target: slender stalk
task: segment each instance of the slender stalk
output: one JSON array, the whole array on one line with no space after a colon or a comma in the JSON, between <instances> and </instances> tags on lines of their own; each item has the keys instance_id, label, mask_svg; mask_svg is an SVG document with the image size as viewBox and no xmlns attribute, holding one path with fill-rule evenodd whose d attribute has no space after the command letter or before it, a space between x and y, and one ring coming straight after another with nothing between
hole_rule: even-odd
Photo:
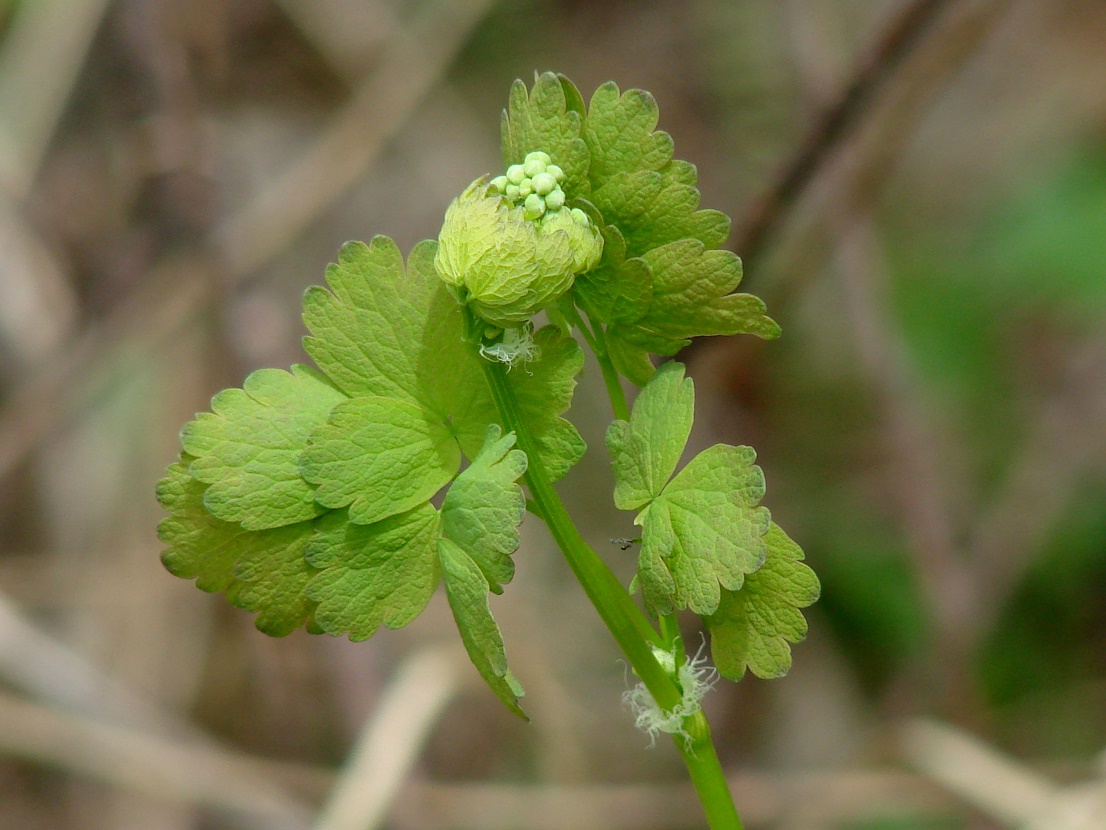
<instances>
[{"instance_id":1,"label":"slender stalk","mask_svg":"<svg viewBox=\"0 0 1106 830\"><path fill-rule=\"evenodd\" d=\"M670 711L681 703L682 693L675 681L660 665L653 653L653 647L666 647L665 638L658 634L614 574L580 535L555 490L524 419L518 401L502 364L482 361L486 378L505 427L515 433L518 447L526 453L529 461L525 479L531 498L581 585L636 673L661 708ZM712 830L743 830L710 735L706 717L700 711L684 720L684 734L673 736L686 764Z\"/></svg>"},{"instance_id":2,"label":"slender stalk","mask_svg":"<svg viewBox=\"0 0 1106 830\"><path fill-rule=\"evenodd\" d=\"M599 363L616 418L622 420L630 420L630 411L624 391L618 373L610 358L605 333L601 326L593 321L595 340L594 350Z\"/></svg>"},{"instance_id":3,"label":"slender stalk","mask_svg":"<svg viewBox=\"0 0 1106 830\"><path fill-rule=\"evenodd\" d=\"M585 309L590 327L584 322L574 305L563 309L565 316L582 334L594 353L599 363L607 392L616 418L629 421L630 409L617 371L610 358L604 329Z\"/></svg>"}]
</instances>

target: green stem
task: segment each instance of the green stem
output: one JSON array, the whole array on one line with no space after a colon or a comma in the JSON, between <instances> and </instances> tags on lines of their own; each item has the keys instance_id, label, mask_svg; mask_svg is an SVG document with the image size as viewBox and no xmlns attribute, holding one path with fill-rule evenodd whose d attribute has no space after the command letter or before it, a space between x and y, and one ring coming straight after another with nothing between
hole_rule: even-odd
<instances>
[{"instance_id":1,"label":"green stem","mask_svg":"<svg viewBox=\"0 0 1106 830\"><path fill-rule=\"evenodd\" d=\"M595 353L599 363L616 418L622 420L628 421L630 417L630 411L620 378L610 358L604 330L593 321L596 342Z\"/></svg>"},{"instance_id":2,"label":"green stem","mask_svg":"<svg viewBox=\"0 0 1106 830\"><path fill-rule=\"evenodd\" d=\"M637 675L663 710L670 711L681 703L682 693L674 680L659 663L653 653L653 646L664 648L665 643L610 569L580 535L555 489L523 417L519 403L502 364L482 360L485 375L505 427L515 433L518 447L527 454L528 464L525 480L532 499L575 575ZM682 754L712 830L743 830L712 742L709 725L700 711L684 720L684 735L674 735L674 741Z\"/></svg>"},{"instance_id":3,"label":"green stem","mask_svg":"<svg viewBox=\"0 0 1106 830\"><path fill-rule=\"evenodd\" d=\"M685 719L683 726L688 738L674 736L675 742L683 757L694 786L707 816L711 830L742 830L743 826L738 814L712 740L709 723L701 710Z\"/></svg>"},{"instance_id":4,"label":"green stem","mask_svg":"<svg viewBox=\"0 0 1106 830\"><path fill-rule=\"evenodd\" d=\"M617 371L610 358L604 329L585 308L590 328L585 324L574 305L564 310L566 316L581 332L593 351L600 366L606 389L611 402L613 411L616 419L628 421L630 417L630 409Z\"/></svg>"}]
</instances>

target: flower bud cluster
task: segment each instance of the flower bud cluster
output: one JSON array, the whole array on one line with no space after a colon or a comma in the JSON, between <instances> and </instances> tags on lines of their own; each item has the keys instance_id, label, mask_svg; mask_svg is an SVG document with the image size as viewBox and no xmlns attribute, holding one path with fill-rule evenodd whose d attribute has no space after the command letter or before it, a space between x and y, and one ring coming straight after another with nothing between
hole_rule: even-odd
<instances>
[{"instance_id":1,"label":"flower bud cluster","mask_svg":"<svg viewBox=\"0 0 1106 830\"><path fill-rule=\"evenodd\" d=\"M515 205L522 204L524 211L524 217L531 220L539 219L548 211L559 210L565 203L565 195L560 185L566 176L560 167L552 163L549 155L540 150L526 154L523 164L514 164L507 168L506 174L495 178L490 183L492 188L503 195Z\"/></svg>"},{"instance_id":2,"label":"flower bud cluster","mask_svg":"<svg viewBox=\"0 0 1106 830\"><path fill-rule=\"evenodd\" d=\"M439 240L435 264L439 274L461 302L469 304L483 320L504 329L524 322L568 291L577 275L595 268L603 252L603 238L586 213L577 208L567 208L562 184L566 174L542 151L527 153L523 163L511 165L505 174L490 181L479 179L448 207Z\"/></svg>"}]
</instances>

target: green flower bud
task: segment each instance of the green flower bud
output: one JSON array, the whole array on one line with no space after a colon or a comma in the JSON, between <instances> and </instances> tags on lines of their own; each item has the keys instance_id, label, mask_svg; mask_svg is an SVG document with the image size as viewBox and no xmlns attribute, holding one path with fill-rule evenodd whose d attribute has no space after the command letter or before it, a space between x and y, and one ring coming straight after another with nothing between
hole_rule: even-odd
<instances>
[{"instance_id":1,"label":"green flower bud","mask_svg":"<svg viewBox=\"0 0 1106 830\"><path fill-rule=\"evenodd\" d=\"M577 274L584 273L598 266L603 250L603 237L584 212L575 208L570 210L553 209L548 200L555 194L551 193L546 199L548 209L541 222L541 234L565 233L569 238L573 253L573 271Z\"/></svg>"},{"instance_id":2,"label":"green flower bud","mask_svg":"<svg viewBox=\"0 0 1106 830\"><path fill-rule=\"evenodd\" d=\"M555 178L547 172L543 172L536 175L532 178L532 185L534 192L543 197L549 194L558 186Z\"/></svg>"},{"instance_id":3,"label":"green flower bud","mask_svg":"<svg viewBox=\"0 0 1106 830\"><path fill-rule=\"evenodd\" d=\"M490 181L490 186L501 194L505 194L509 183L506 176L499 176Z\"/></svg>"},{"instance_id":4,"label":"green flower bud","mask_svg":"<svg viewBox=\"0 0 1106 830\"><path fill-rule=\"evenodd\" d=\"M531 220L540 218L546 211L546 205L544 200L537 194L530 194L525 200L523 205L524 211L524 217Z\"/></svg>"},{"instance_id":5,"label":"green flower bud","mask_svg":"<svg viewBox=\"0 0 1106 830\"><path fill-rule=\"evenodd\" d=\"M523 164L523 170L527 176L532 177L537 175L546 171L547 167L551 162L551 158L547 153L540 151L537 151L526 154Z\"/></svg>"},{"instance_id":6,"label":"green flower bud","mask_svg":"<svg viewBox=\"0 0 1106 830\"><path fill-rule=\"evenodd\" d=\"M556 188L545 196L545 203L548 210L558 210L565 204L565 196L563 190Z\"/></svg>"},{"instance_id":7,"label":"green flower bud","mask_svg":"<svg viewBox=\"0 0 1106 830\"><path fill-rule=\"evenodd\" d=\"M514 205L493 190L481 179L469 186L447 209L435 261L436 270L460 302L468 303L486 323L506 329L524 322L565 293L574 282L580 240L586 238L592 247L597 237L601 254L601 239L593 228L586 229L572 221L569 211L546 212L542 198L531 194L541 204L547 223L554 213L563 214L571 231L527 218L527 207Z\"/></svg>"},{"instance_id":8,"label":"green flower bud","mask_svg":"<svg viewBox=\"0 0 1106 830\"><path fill-rule=\"evenodd\" d=\"M526 176L522 165L515 165L511 165L507 170L506 177L510 183L518 185Z\"/></svg>"},{"instance_id":9,"label":"green flower bud","mask_svg":"<svg viewBox=\"0 0 1106 830\"><path fill-rule=\"evenodd\" d=\"M554 164L549 164L546 168L545 172L553 176L556 182L564 181L565 175L561 167Z\"/></svg>"}]
</instances>

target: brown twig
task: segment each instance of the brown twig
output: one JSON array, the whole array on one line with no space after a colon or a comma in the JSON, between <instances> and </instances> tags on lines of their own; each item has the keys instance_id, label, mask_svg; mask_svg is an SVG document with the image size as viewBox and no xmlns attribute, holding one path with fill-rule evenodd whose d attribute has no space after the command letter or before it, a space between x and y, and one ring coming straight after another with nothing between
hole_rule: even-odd
<instances>
[{"instance_id":1,"label":"brown twig","mask_svg":"<svg viewBox=\"0 0 1106 830\"><path fill-rule=\"evenodd\" d=\"M915 0L899 12L882 32L857 65L851 80L843 89L835 102L822 115L790 159L782 167L765 192L751 204L737 224L732 247L742 256L747 271L760 260L774 233L784 224L791 209L799 200L834 151L869 111L877 91L900 69L906 58L924 37L930 33L940 12L956 0Z\"/></svg>"}]
</instances>

